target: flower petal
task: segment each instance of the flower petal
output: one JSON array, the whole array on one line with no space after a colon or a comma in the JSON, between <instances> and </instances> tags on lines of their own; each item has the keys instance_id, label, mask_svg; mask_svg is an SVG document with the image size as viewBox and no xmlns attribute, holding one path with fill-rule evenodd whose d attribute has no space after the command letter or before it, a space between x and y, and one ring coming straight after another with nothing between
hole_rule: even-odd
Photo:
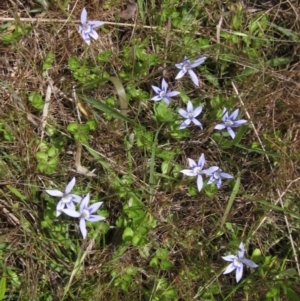
<instances>
[{"instance_id":1,"label":"flower petal","mask_svg":"<svg viewBox=\"0 0 300 301\"><path fill-rule=\"evenodd\" d=\"M225 123L228 118L228 113L227 108L223 108L222 119Z\"/></svg>"},{"instance_id":2,"label":"flower petal","mask_svg":"<svg viewBox=\"0 0 300 301\"><path fill-rule=\"evenodd\" d=\"M179 109L178 112L181 116L187 119L188 117L188 112L183 109Z\"/></svg>"},{"instance_id":3,"label":"flower petal","mask_svg":"<svg viewBox=\"0 0 300 301\"><path fill-rule=\"evenodd\" d=\"M178 95L181 93L178 91L170 91L172 92L167 92L166 95L168 97L173 97Z\"/></svg>"},{"instance_id":4,"label":"flower petal","mask_svg":"<svg viewBox=\"0 0 300 301\"><path fill-rule=\"evenodd\" d=\"M199 107L195 108L194 113L193 111L194 117L196 117L200 114L201 114L203 107L201 106L197 106Z\"/></svg>"},{"instance_id":5,"label":"flower petal","mask_svg":"<svg viewBox=\"0 0 300 301\"><path fill-rule=\"evenodd\" d=\"M221 187L222 181L221 177L217 178L219 179L215 179L217 180L215 181L218 189Z\"/></svg>"},{"instance_id":6,"label":"flower petal","mask_svg":"<svg viewBox=\"0 0 300 301\"><path fill-rule=\"evenodd\" d=\"M202 155L200 156L198 161L198 165L201 169L202 170L205 163L205 159L204 154L200 154Z\"/></svg>"},{"instance_id":7,"label":"flower petal","mask_svg":"<svg viewBox=\"0 0 300 301\"><path fill-rule=\"evenodd\" d=\"M69 194L75 185L76 180L74 176L72 179L67 185L65 189L65 193L68 194Z\"/></svg>"},{"instance_id":8,"label":"flower petal","mask_svg":"<svg viewBox=\"0 0 300 301\"><path fill-rule=\"evenodd\" d=\"M90 217L85 220L92 222L95 222L103 220L105 220L105 217L104 217L97 215L91 215Z\"/></svg>"},{"instance_id":9,"label":"flower petal","mask_svg":"<svg viewBox=\"0 0 300 301\"><path fill-rule=\"evenodd\" d=\"M95 40L97 40L99 37L98 33L94 30L93 30L88 34Z\"/></svg>"},{"instance_id":10,"label":"flower petal","mask_svg":"<svg viewBox=\"0 0 300 301\"><path fill-rule=\"evenodd\" d=\"M190 125L191 121L190 119L186 119L180 126L179 129L184 129Z\"/></svg>"},{"instance_id":11,"label":"flower petal","mask_svg":"<svg viewBox=\"0 0 300 301\"><path fill-rule=\"evenodd\" d=\"M161 97L157 95L158 96L154 96L153 98L150 99L154 101L159 101L163 99Z\"/></svg>"},{"instance_id":12,"label":"flower petal","mask_svg":"<svg viewBox=\"0 0 300 301\"><path fill-rule=\"evenodd\" d=\"M73 202L68 202L70 203L66 203L67 209L69 209L73 211L76 211L76 208Z\"/></svg>"},{"instance_id":13,"label":"flower petal","mask_svg":"<svg viewBox=\"0 0 300 301\"><path fill-rule=\"evenodd\" d=\"M203 130L203 126L202 125L196 118L193 118L192 121L194 124L198 126Z\"/></svg>"},{"instance_id":14,"label":"flower petal","mask_svg":"<svg viewBox=\"0 0 300 301\"><path fill-rule=\"evenodd\" d=\"M152 88L155 92L155 93L159 94L161 91L161 89L159 87L151 85L153 86L151 86Z\"/></svg>"},{"instance_id":15,"label":"flower petal","mask_svg":"<svg viewBox=\"0 0 300 301\"><path fill-rule=\"evenodd\" d=\"M242 241L239 246L238 257L239 259L240 257L240 259L244 257L245 249L245 247Z\"/></svg>"},{"instance_id":16,"label":"flower petal","mask_svg":"<svg viewBox=\"0 0 300 301\"><path fill-rule=\"evenodd\" d=\"M225 124L217 124L214 129L221 130L222 130L226 127Z\"/></svg>"},{"instance_id":17,"label":"flower petal","mask_svg":"<svg viewBox=\"0 0 300 301\"><path fill-rule=\"evenodd\" d=\"M194 113L193 110L193 105L191 101L188 101L187 106L187 112L190 113Z\"/></svg>"},{"instance_id":18,"label":"flower petal","mask_svg":"<svg viewBox=\"0 0 300 301\"><path fill-rule=\"evenodd\" d=\"M183 77L185 75L186 71L182 70L181 69L177 75L176 75L175 79L179 79Z\"/></svg>"},{"instance_id":19,"label":"flower petal","mask_svg":"<svg viewBox=\"0 0 300 301\"><path fill-rule=\"evenodd\" d=\"M233 255L229 255L225 256L222 256L222 259L226 260L224 261L232 262L236 259L238 259L237 256Z\"/></svg>"},{"instance_id":20,"label":"flower petal","mask_svg":"<svg viewBox=\"0 0 300 301\"><path fill-rule=\"evenodd\" d=\"M192 168L197 167L197 166L196 162L192 159L188 158L189 166Z\"/></svg>"},{"instance_id":21,"label":"flower petal","mask_svg":"<svg viewBox=\"0 0 300 301\"><path fill-rule=\"evenodd\" d=\"M161 87L162 85L162 90L166 92L168 87L168 85L164 78L162 79L162 83Z\"/></svg>"},{"instance_id":22,"label":"flower petal","mask_svg":"<svg viewBox=\"0 0 300 301\"><path fill-rule=\"evenodd\" d=\"M243 265L240 265L242 266L236 268L236 280L237 284L241 279L243 274Z\"/></svg>"},{"instance_id":23,"label":"flower petal","mask_svg":"<svg viewBox=\"0 0 300 301\"><path fill-rule=\"evenodd\" d=\"M89 207L88 209L90 213L92 213L98 210L103 203L104 202L99 202L95 203L90 206Z\"/></svg>"},{"instance_id":24,"label":"flower petal","mask_svg":"<svg viewBox=\"0 0 300 301\"><path fill-rule=\"evenodd\" d=\"M57 216L61 215L63 208L64 210L65 204L62 202L64 201L59 201L56 207L56 216L59 217Z\"/></svg>"},{"instance_id":25,"label":"flower petal","mask_svg":"<svg viewBox=\"0 0 300 301\"><path fill-rule=\"evenodd\" d=\"M254 268L258 267L258 265L251 260L244 258L239 260L244 264L249 267Z\"/></svg>"},{"instance_id":26,"label":"flower petal","mask_svg":"<svg viewBox=\"0 0 300 301\"><path fill-rule=\"evenodd\" d=\"M236 138L235 137L235 134L233 130L229 127L227 127L227 130L232 139Z\"/></svg>"},{"instance_id":27,"label":"flower petal","mask_svg":"<svg viewBox=\"0 0 300 301\"><path fill-rule=\"evenodd\" d=\"M49 195L59 197L63 197L64 193L58 190L45 190Z\"/></svg>"},{"instance_id":28,"label":"flower petal","mask_svg":"<svg viewBox=\"0 0 300 301\"><path fill-rule=\"evenodd\" d=\"M247 123L247 120L241 119L242 120L238 120L233 123L232 127L238 127L242 125L243 124Z\"/></svg>"},{"instance_id":29,"label":"flower petal","mask_svg":"<svg viewBox=\"0 0 300 301\"><path fill-rule=\"evenodd\" d=\"M199 81L197 76L193 70L188 70L188 72L193 82L196 86L199 86Z\"/></svg>"},{"instance_id":30,"label":"flower petal","mask_svg":"<svg viewBox=\"0 0 300 301\"><path fill-rule=\"evenodd\" d=\"M229 117L229 119L233 120L232 121L236 120L237 117L239 112L239 109L237 109L234 111L233 112Z\"/></svg>"},{"instance_id":31,"label":"flower petal","mask_svg":"<svg viewBox=\"0 0 300 301\"><path fill-rule=\"evenodd\" d=\"M198 175L197 179L197 183L198 191L200 192L202 190L203 186L203 179L201 175Z\"/></svg>"},{"instance_id":32,"label":"flower petal","mask_svg":"<svg viewBox=\"0 0 300 301\"><path fill-rule=\"evenodd\" d=\"M190 66L193 68L198 66L202 64L206 59L208 57L203 56L205 57L201 57L193 62Z\"/></svg>"},{"instance_id":33,"label":"flower petal","mask_svg":"<svg viewBox=\"0 0 300 301\"><path fill-rule=\"evenodd\" d=\"M83 198L79 196L74 194L69 194L70 197L71 195L71 202L73 202L80 203L82 199Z\"/></svg>"},{"instance_id":34,"label":"flower petal","mask_svg":"<svg viewBox=\"0 0 300 301\"><path fill-rule=\"evenodd\" d=\"M214 172L215 172L220 168L217 166L213 166L207 169L202 171L202 173L208 176L212 176Z\"/></svg>"},{"instance_id":35,"label":"flower petal","mask_svg":"<svg viewBox=\"0 0 300 301\"><path fill-rule=\"evenodd\" d=\"M90 200L90 195L89 193L81 200L80 207L80 212L81 212L86 208L88 207L88 204Z\"/></svg>"},{"instance_id":36,"label":"flower petal","mask_svg":"<svg viewBox=\"0 0 300 301\"><path fill-rule=\"evenodd\" d=\"M84 239L85 237L86 239L87 233L85 219L83 218L81 218L79 224L80 230Z\"/></svg>"},{"instance_id":37,"label":"flower petal","mask_svg":"<svg viewBox=\"0 0 300 301\"><path fill-rule=\"evenodd\" d=\"M186 169L179 171L187 176L195 176L194 172L192 172L194 171L189 169Z\"/></svg>"},{"instance_id":38,"label":"flower petal","mask_svg":"<svg viewBox=\"0 0 300 301\"><path fill-rule=\"evenodd\" d=\"M230 179L235 178L233 176L227 173L223 172L221 172L220 175L223 179L224 178Z\"/></svg>"},{"instance_id":39,"label":"flower petal","mask_svg":"<svg viewBox=\"0 0 300 301\"><path fill-rule=\"evenodd\" d=\"M80 19L82 24L86 23L87 19L87 12L85 8L84 7L81 13Z\"/></svg>"},{"instance_id":40,"label":"flower petal","mask_svg":"<svg viewBox=\"0 0 300 301\"><path fill-rule=\"evenodd\" d=\"M168 105L170 104L170 102L168 98L169 97L163 97L164 102Z\"/></svg>"},{"instance_id":41,"label":"flower petal","mask_svg":"<svg viewBox=\"0 0 300 301\"><path fill-rule=\"evenodd\" d=\"M227 274L232 272L232 271L236 269L236 268L232 262L231 265L230 263L224 271L223 274Z\"/></svg>"},{"instance_id":42,"label":"flower petal","mask_svg":"<svg viewBox=\"0 0 300 301\"><path fill-rule=\"evenodd\" d=\"M88 24L92 26L94 28L96 28L104 25L105 23L101 21L89 21Z\"/></svg>"},{"instance_id":43,"label":"flower petal","mask_svg":"<svg viewBox=\"0 0 300 301\"><path fill-rule=\"evenodd\" d=\"M68 215L72 217L73 217L77 218L81 216L82 215L78 212L73 210L68 209L64 209L61 211Z\"/></svg>"}]
</instances>

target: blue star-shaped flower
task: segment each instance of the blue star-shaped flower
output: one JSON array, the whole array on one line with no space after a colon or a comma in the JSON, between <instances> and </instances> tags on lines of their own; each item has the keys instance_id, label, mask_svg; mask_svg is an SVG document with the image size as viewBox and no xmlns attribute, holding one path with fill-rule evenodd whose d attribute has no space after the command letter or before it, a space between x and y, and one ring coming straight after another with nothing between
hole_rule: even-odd
<instances>
[{"instance_id":1,"label":"blue star-shaped flower","mask_svg":"<svg viewBox=\"0 0 300 301\"><path fill-rule=\"evenodd\" d=\"M216 166L212 166L206 170L203 170L203 174L204 174L211 177L210 178L207 184L211 184L214 183L216 184L219 189L222 183L222 178L231 179L233 178L233 176L227 173L223 172L220 168Z\"/></svg>"},{"instance_id":2,"label":"blue star-shaped flower","mask_svg":"<svg viewBox=\"0 0 300 301\"><path fill-rule=\"evenodd\" d=\"M204 154L202 154L199 159L198 161L198 165L193 159L188 158L190 169L186 169L179 171L182 173L188 176L197 176L197 183L198 191L201 191L203 186L203 181L202 174L203 174L202 170L204 166L205 162Z\"/></svg>"},{"instance_id":3,"label":"blue star-shaped flower","mask_svg":"<svg viewBox=\"0 0 300 301\"><path fill-rule=\"evenodd\" d=\"M184 129L192 122L196 125L203 129L203 128L202 124L195 118L202 112L203 107L202 106L198 106L194 111L191 101L188 101L187 107L187 111L186 111L183 109L179 109L178 111L180 115L187 119L180 125L179 129Z\"/></svg>"},{"instance_id":4,"label":"blue star-shaped flower","mask_svg":"<svg viewBox=\"0 0 300 301\"><path fill-rule=\"evenodd\" d=\"M202 57L196 60L192 63L191 63L189 59L185 56L184 59L184 61L174 65L180 70L175 79L179 79L183 77L184 76L186 72L188 72L193 82L196 86L199 86L199 81L197 76L193 70L192 69L202 64L206 59L206 57Z\"/></svg>"},{"instance_id":5,"label":"blue star-shaped flower","mask_svg":"<svg viewBox=\"0 0 300 301\"><path fill-rule=\"evenodd\" d=\"M244 244L241 242L239 246L238 256L232 255L223 256L222 258L227 261L231 262L227 267L224 272L223 274L227 274L235 270L236 270L236 282L238 282L241 280L243 273L243 265L245 265L249 267L254 268L258 267L259 266L252 261L244 257L245 249Z\"/></svg>"},{"instance_id":6,"label":"blue star-shaped flower","mask_svg":"<svg viewBox=\"0 0 300 301\"><path fill-rule=\"evenodd\" d=\"M153 89L157 95L150 99L154 101L159 101L163 99L166 104L168 105L170 102L170 98L175 96L181 93L178 91L171 91L169 92L167 91L168 85L165 80L166 79L162 79L162 83L161 88L154 86L152 86Z\"/></svg>"},{"instance_id":7,"label":"blue star-shaped flower","mask_svg":"<svg viewBox=\"0 0 300 301\"><path fill-rule=\"evenodd\" d=\"M222 130L226 128L228 132L232 139L236 138L235 137L235 134L232 128L238 127L247 122L248 121L243 119L239 120L236 120L237 117L239 112L239 109L237 109L229 116L228 112L226 108L224 108L223 111L223 115L222 119L224 123L218 124L215 127L215 129L220 130Z\"/></svg>"},{"instance_id":8,"label":"blue star-shaped flower","mask_svg":"<svg viewBox=\"0 0 300 301\"><path fill-rule=\"evenodd\" d=\"M79 32L82 37L87 44L90 45L91 37L96 40L99 38L98 33L93 29L103 25L104 25L104 22L98 21L87 21L87 12L85 8L82 9L80 20L81 18L81 24L79 27Z\"/></svg>"}]
</instances>

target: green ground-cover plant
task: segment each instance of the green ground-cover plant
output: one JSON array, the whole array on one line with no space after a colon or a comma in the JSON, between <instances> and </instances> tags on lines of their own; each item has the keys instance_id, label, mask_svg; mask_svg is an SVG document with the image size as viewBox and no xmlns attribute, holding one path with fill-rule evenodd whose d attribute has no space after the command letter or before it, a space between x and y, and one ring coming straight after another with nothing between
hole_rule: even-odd
<instances>
[{"instance_id":1,"label":"green ground-cover plant","mask_svg":"<svg viewBox=\"0 0 300 301\"><path fill-rule=\"evenodd\" d=\"M298 168L299 162L298 121L299 21L296 2L276 3L271 6L259 1L225 1L167 0L130 2L126 8L135 7L131 18L123 20L126 3L120 0L111 0L101 4L82 0L76 1L30 1L29 8L20 3L1 3L0 49L3 63L0 75L1 106L0 115L1 234L0 247L0 300L299 300L299 239Z\"/></svg>"}]
</instances>

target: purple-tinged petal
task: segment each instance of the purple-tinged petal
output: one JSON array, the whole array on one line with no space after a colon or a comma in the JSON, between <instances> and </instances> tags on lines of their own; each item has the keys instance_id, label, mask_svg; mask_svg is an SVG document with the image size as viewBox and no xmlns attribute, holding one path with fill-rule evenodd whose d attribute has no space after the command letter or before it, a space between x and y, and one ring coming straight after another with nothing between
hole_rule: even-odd
<instances>
[{"instance_id":1,"label":"purple-tinged petal","mask_svg":"<svg viewBox=\"0 0 300 301\"><path fill-rule=\"evenodd\" d=\"M86 208L88 207L88 204L90 200L90 195L89 193L81 200L80 207L80 212L81 212Z\"/></svg>"},{"instance_id":2,"label":"purple-tinged petal","mask_svg":"<svg viewBox=\"0 0 300 301\"><path fill-rule=\"evenodd\" d=\"M99 202L95 203L90 206L89 207L88 209L90 213L92 213L98 210L103 203L104 202Z\"/></svg>"},{"instance_id":3,"label":"purple-tinged petal","mask_svg":"<svg viewBox=\"0 0 300 301\"><path fill-rule=\"evenodd\" d=\"M212 175L207 183L209 185L215 183L215 179L216 180Z\"/></svg>"},{"instance_id":4,"label":"purple-tinged petal","mask_svg":"<svg viewBox=\"0 0 300 301\"><path fill-rule=\"evenodd\" d=\"M195 175L192 170L188 169L184 169L184 170L179 171L187 176L195 176Z\"/></svg>"},{"instance_id":5,"label":"purple-tinged petal","mask_svg":"<svg viewBox=\"0 0 300 301\"><path fill-rule=\"evenodd\" d=\"M203 107L201 106L199 106L196 108L195 109L193 113L195 118L196 117L200 114L201 114L201 113L203 109Z\"/></svg>"},{"instance_id":6,"label":"purple-tinged petal","mask_svg":"<svg viewBox=\"0 0 300 301\"><path fill-rule=\"evenodd\" d=\"M82 199L83 198L79 196L74 194L69 194L70 197L71 195L71 201L73 202L80 203Z\"/></svg>"},{"instance_id":7,"label":"purple-tinged petal","mask_svg":"<svg viewBox=\"0 0 300 301\"><path fill-rule=\"evenodd\" d=\"M181 69L183 68L183 63L179 63L175 64L176 68Z\"/></svg>"},{"instance_id":8,"label":"purple-tinged petal","mask_svg":"<svg viewBox=\"0 0 300 301\"><path fill-rule=\"evenodd\" d=\"M243 274L243 265L240 265L242 266L236 268L236 280L237 284L241 279Z\"/></svg>"},{"instance_id":9,"label":"purple-tinged petal","mask_svg":"<svg viewBox=\"0 0 300 301\"><path fill-rule=\"evenodd\" d=\"M202 170L203 168L205 163L205 159L204 154L200 154L202 155L200 156L198 161L198 165Z\"/></svg>"},{"instance_id":10,"label":"purple-tinged petal","mask_svg":"<svg viewBox=\"0 0 300 301\"><path fill-rule=\"evenodd\" d=\"M64 201L59 201L56 207L56 216L59 217L57 216L61 215L63 208L64 210L65 204L62 202Z\"/></svg>"},{"instance_id":11,"label":"purple-tinged petal","mask_svg":"<svg viewBox=\"0 0 300 301\"><path fill-rule=\"evenodd\" d=\"M58 190L45 190L49 195L59 197L63 197L64 193Z\"/></svg>"},{"instance_id":12,"label":"purple-tinged petal","mask_svg":"<svg viewBox=\"0 0 300 301\"><path fill-rule=\"evenodd\" d=\"M247 120L242 119L240 120L235 121L233 125L231 126L234 127L238 127L242 125L243 124L247 123Z\"/></svg>"},{"instance_id":13,"label":"purple-tinged petal","mask_svg":"<svg viewBox=\"0 0 300 301\"><path fill-rule=\"evenodd\" d=\"M258 267L258 265L251 260L243 258L244 259L240 259L240 261L244 264L249 267L254 268Z\"/></svg>"},{"instance_id":14,"label":"purple-tinged petal","mask_svg":"<svg viewBox=\"0 0 300 301\"><path fill-rule=\"evenodd\" d=\"M72 179L67 185L65 189L65 193L68 194L69 194L75 185L76 180L74 176Z\"/></svg>"},{"instance_id":15,"label":"purple-tinged petal","mask_svg":"<svg viewBox=\"0 0 300 301\"><path fill-rule=\"evenodd\" d=\"M183 62L184 64L188 63L189 65L191 63L187 56L184 56L184 61Z\"/></svg>"},{"instance_id":16,"label":"purple-tinged petal","mask_svg":"<svg viewBox=\"0 0 300 301\"><path fill-rule=\"evenodd\" d=\"M99 37L98 33L94 30L93 30L88 34L95 40L97 40Z\"/></svg>"},{"instance_id":17,"label":"purple-tinged petal","mask_svg":"<svg viewBox=\"0 0 300 301\"><path fill-rule=\"evenodd\" d=\"M192 168L197 167L197 166L196 162L192 159L188 158L189 166Z\"/></svg>"},{"instance_id":18,"label":"purple-tinged petal","mask_svg":"<svg viewBox=\"0 0 300 301\"><path fill-rule=\"evenodd\" d=\"M90 45L91 41L89 37L87 37L83 34L82 36L85 42L89 45Z\"/></svg>"},{"instance_id":19,"label":"purple-tinged petal","mask_svg":"<svg viewBox=\"0 0 300 301\"><path fill-rule=\"evenodd\" d=\"M226 128L225 124L217 124L214 129L221 130L225 129Z\"/></svg>"},{"instance_id":20,"label":"purple-tinged petal","mask_svg":"<svg viewBox=\"0 0 300 301\"><path fill-rule=\"evenodd\" d=\"M188 72L193 82L196 86L199 86L199 81L197 76L193 70L188 70Z\"/></svg>"},{"instance_id":21,"label":"purple-tinged petal","mask_svg":"<svg viewBox=\"0 0 300 301\"><path fill-rule=\"evenodd\" d=\"M154 101L159 101L163 99L158 95L156 96L155 96L152 98L150 99Z\"/></svg>"},{"instance_id":22,"label":"purple-tinged petal","mask_svg":"<svg viewBox=\"0 0 300 301\"><path fill-rule=\"evenodd\" d=\"M85 8L84 7L81 13L80 19L82 24L86 23L87 19L87 12Z\"/></svg>"},{"instance_id":23,"label":"purple-tinged petal","mask_svg":"<svg viewBox=\"0 0 300 301\"><path fill-rule=\"evenodd\" d=\"M79 224L80 230L84 239L85 237L86 239L87 233L85 219L83 218L81 218Z\"/></svg>"},{"instance_id":24,"label":"purple-tinged petal","mask_svg":"<svg viewBox=\"0 0 300 301\"><path fill-rule=\"evenodd\" d=\"M170 102L168 98L169 97L163 97L164 102L168 105L170 104Z\"/></svg>"},{"instance_id":25,"label":"purple-tinged petal","mask_svg":"<svg viewBox=\"0 0 300 301\"><path fill-rule=\"evenodd\" d=\"M196 60L190 65L192 68L196 67L200 65L205 61L207 57L202 57Z\"/></svg>"},{"instance_id":26,"label":"purple-tinged petal","mask_svg":"<svg viewBox=\"0 0 300 301\"><path fill-rule=\"evenodd\" d=\"M89 21L88 24L92 26L94 28L96 28L104 25L105 23L101 21Z\"/></svg>"},{"instance_id":27,"label":"purple-tinged petal","mask_svg":"<svg viewBox=\"0 0 300 301\"><path fill-rule=\"evenodd\" d=\"M96 215L91 215L90 217L85 220L92 222L97 222L103 220L105 220L105 217L100 216Z\"/></svg>"},{"instance_id":28,"label":"purple-tinged petal","mask_svg":"<svg viewBox=\"0 0 300 301\"><path fill-rule=\"evenodd\" d=\"M176 77L175 78L175 79L179 79L183 77L185 75L186 71L182 70L180 70Z\"/></svg>"},{"instance_id":29,"label":"purple-tinged petal","mask_svg":"<svg viewBox=\"0 0 300 301\"><path fill-rule=\"evenodd\" d=\"M63 212L69 216L77 218L81 216L82 215L78 212L73 210L67 209L62 209L62 213Z\"/></svg>"},{"instance_id":30,"label":"purple-tinged petal","mask_svg":"<svg viewBox=\"0 0 300 301\"><path fill-rule=\"evenodd\" d=\"M162 79L162 83L161 87L162 85L162 90L166 92L168 87L168 85L164 78Z\"/></svg>"},{"instance_id":31,"label":"purple-tinged petal","mask_svg":"<svg viewBox=\"0 0 300 301\"><path fill-rule=\"evenodd\" d=\"M198 191L200 192L202 190L203 186L203 179L201 175L198 175L197 179L197 183Z\"/></svg>"},{"instance_id":32,"label":"purple-tinged petal","mask_svg":"<svg viewBox=\"0 0 300 301\"><path fill-rule=\"evenodd\" d=\"M224 271L223 274L227 274L230 273L236 269L236 268L232 262L231 265L230 263Z\"/></svg>"},{"instance_id":33,"label":"purple-tinged petal","mask_svg":"<svg viewBox=\"0 0 300 301\"><path fill-rule=\"evenodd\" d=\"M168 92L166 93L166 97L173 97L178 95L181 93L178 91L170 91L172 92Z\"/></svg>"},{"instance_id":34,"label":"purple-tinged petal","mask_svg":"<svg viewBox=\"0 0 300 301\"><path fill-rule=\"evenodd\" d=\"M76 208L73 202L68 202L70 203L66 203L67 209L69 209L73 211L76 211Z\"/></svg>"},{"instance_id":35,"label":"purple-tinged petal","mask_svg":"<svg viewBox=\"0 0 300 301\"><path fill-rule=\"evenodd\" d=\"M161 89L159 87L151 85L153 86L151 86L152 88L155 92L155 93L159 94L161 91Z\"/></svg>"},{"instance_id":36,"label":"purple-tinged petal","mask_svg":"<svg viewBox=\"0 0 300 301\"><path fill-rule=\"evenodd\" d=\"M229 117L229 119L233 121L236 120L237 117L239 112L239 109L237 109L234 111L233 112Z\"/></svg>"},{"instance_id":37,"label":"purple-tinged petal","mask_svg":"<svg viewBox=\"0 0 300 301\"><path fill-rule=\"evenodd\" d=\"M202 171L202 173L208 176L212 176L214 172L215 172L220 168L217 166L213 166L207 169Z\"/></svg>"},{"instance_id":38,"label":"purple-tinged petal","mask_svg":"<svg viewBox=\"0 0 300 301\"><path fill-rule=\"evenodd\" d=\"M233 130L229 127L227 127L227 130L232 139L236 138L235 137L235 134Z\"/></svg>"},{"instance_id":39,"label":"purple-tinged petal","mask_svg":"<svg viewBox=\"0 0 300 301\"><path fill-rule=\"evenodd\" d=\"M196 118L193 118L192 121L194 124L198 126L203 130L203 126L202 125Z\"/></svg>"},{"instance_id":40,"label":"purple-tinged petal","mask_svg":"<svg viewBox=\"0 0 300 301\"><path fill-rule=\"evenodd\" d=\"M178 112L181 116L187 119L188 118L189 118L188 114L189 116L188 112L183 109L179 109Z\"/></svg>"},{"instance_id":41,"label":"purple-tinged petal","mask_svg":"<svg viewBox=\"0 0 300 301\"><path fill-rule=\"evenodd\" d=\"M237 259L238 259L237 256L233 255L229 255L225 256L222 256L222 259L226 260L224 261L232 262Z\"/></svg>"},{"instance_id":42,"label":"purple-tinged petal","mask_svg":"<svg viewBox=\"0 0 300 301\"><path fill-rule=\"evenodd\" d=\"M182 123L181 124L179 127L179 129L184 129L190 125L191 121L190 119L187 119Z\"/></svg>"},{"instance_id":43,"label":"purple-tinged petal","mask_svg":"<svg viewBox=\"0 0 300 301\"><path fill-rule=\"evenodd\" d=\"M223 111L222 115L222 119L225 123L227 121L228 117L228 113L227 108L224 108Z\"/></svg>"},{"instance_id":44,"label":"purple-tinged petal","mask_svg":"<svg viewBox=\"0 0 300 301\"><path fill-rule=\"evenodd\" d=\"M222 182L222 180L220 176L219 178L215 180L215 182L217 186L218 190L221 186Z\"/></svg>"},{"instance_id":45,"label":"purple-tinged petal","mask_svg":"<svg viewBox=\"0 0 300 301\"><path fill-rule=\"evenodd\" d=\"M187 112L189 113L193 113L193 105L191 101L188 101L187 106Z\"/></svg>"},{"instance_id":46,"label":"purple-tinged petal","mask_svg":"<svg viewBox=\"0 0 300 301\"><path fill-rule=\"evenodd\" d=\"M239 245L238 258L240 258L240 259L244 257L245 250L245 246L242 241Z\"/></svg>"},{"instance_id":47,"label":"purple-tinged petal","mask_svg":"<svg viewBox=\"0 0 300 301\"><path fill-rule=\"evenodd\" d=\"M223 179L224 178L230 179L235 178L233 176L227 173L223 172L221 172L220 175Z\"/></svg>"}]
</instances>

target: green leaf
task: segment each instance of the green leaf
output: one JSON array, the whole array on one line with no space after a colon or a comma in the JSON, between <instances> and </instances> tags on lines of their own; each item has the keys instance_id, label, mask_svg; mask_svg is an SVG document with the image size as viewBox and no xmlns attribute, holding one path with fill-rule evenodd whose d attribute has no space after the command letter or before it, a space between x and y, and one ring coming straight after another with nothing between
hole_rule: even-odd
<instances>
[{"instance_id":1,"label":"green leaf","mask_svg":"<svg viewBox=\"0 0 300 301\"><path fill-rule=\"evenodd\" d=\"M6 288L6 277L2 277L0 281L0 301L3 300L4 296L5 296Z\"/></svg>"},{"instance_id":2,"label":"green leaf","mask_svg":"<svg viewBox=\"0 0 300 301\"><path fill-rule=\"evenodd\" d=\"M170 270L168 269L172 268L173 265L171 261L169 260L163 259L165 260L162 260L160 264L160 268L163 270Z\"/></svg>"},{"instance_id":3,"label":"green leaf","mask_svg":"<svg viewBox=\"0 0 300 301\"><path fill-rule=\"evenodd\" d=\"M44 106L44 102L41 94L37 92L34 91L29 94L28 98L31 103L33 107L39 110L42 110Z\"/></svg>"},{"instance_id":4,"label":"green leaf","mask_svg":"<svg viewBox=\"0 0 300 301\"><path fill-rule=\"evenodd\" d=\"M12 193L23 201L26 201L26 198L23 193L22 193L16 188L10 185L6 185L6 186Z\"/></svg>"},{"instance_id":5,"label":"green leaf","mask_svg":"<svg viewBox=\"0 0 300 301\"><path fill-rule=\"evenodd\" d=\"M241 181L240 174L238 174L234 187L231 194L225 211L221 222L221 228L222 228L226 221L228 215L230 211L236 196L239 190L240 184L240 179Z\"/></svg>"},{"instance_id":6,"label":"green leaf","mask_svg":"<svg viewBox=\"0 0 300 301\"><path fill-rule=\"evenodd\" d=\"M126 241L131 241L134 235L134 234L133 230L129 227L127 227L124 231L122 237L123 240Z\"/></svg>"}]
</instances>

